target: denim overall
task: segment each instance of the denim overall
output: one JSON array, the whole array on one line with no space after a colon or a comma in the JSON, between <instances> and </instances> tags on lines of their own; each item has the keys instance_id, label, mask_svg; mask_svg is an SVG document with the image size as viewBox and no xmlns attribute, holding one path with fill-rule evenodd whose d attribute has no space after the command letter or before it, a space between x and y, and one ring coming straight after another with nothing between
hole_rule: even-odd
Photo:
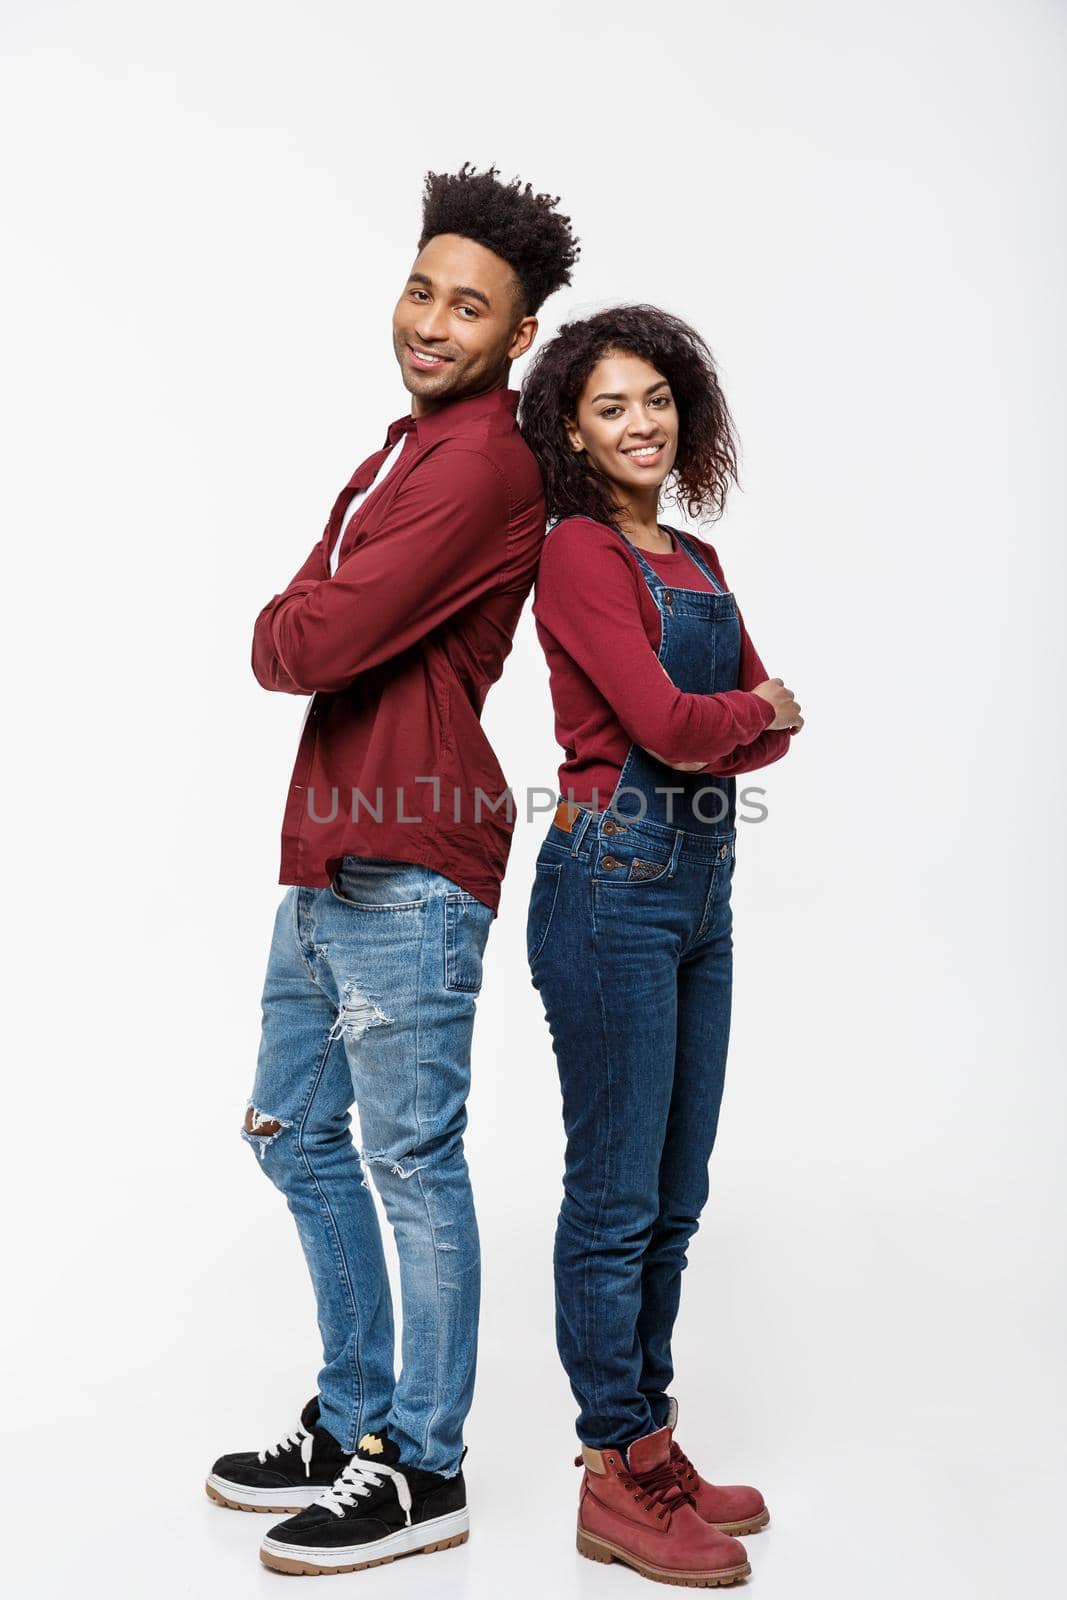
<instances>
[{"instance_id":1,"label":"denim overall","mask_svg":"<svg viewBox=\"0 0 1067 1600\"><path fill-rule=\"evenodd\" d=\"M563 1197L554 1248L557 1344L578 1406L578 1438L595 1448L624 1445L665 1425L672 1372L671 1342L686 1252L708 1194L708 1164L717 1128L729 1038L732 986L731 888L735 857L735 779L680 772L631 745L610 803L602 813L584 807L549 827L538 856L527 921L527 951L533 983L542 996L560 1076L567 1138ZM736 604L685 536L675 531L680 546L713 585L712 592L671 587L632 546L661 617L659 661L680 690L706 694L737 688L741 636Z\"/></svg>"},{"instance_id":2,"label":"denim overall","mask_svg":"<svg viewBox=\"0 0 1067 1600\"><path fill-rule=\"evenodd\" d=\"M693 545L676 530L677 542L712 585L712 592L670 588L636 547L631 547L661 616L659 659L669 677L681 691L708 694L737 688L740 653L740 628L734 596L722 590L711 570ZM705 838L713 834L732 847L736 810L736 781L733 777L716 778L706 773L686 773L667 768L639 746L631 746L609 806L619 821L631 816L646 819L673 832L680 830Z\"/></svg>"}]
</instances>

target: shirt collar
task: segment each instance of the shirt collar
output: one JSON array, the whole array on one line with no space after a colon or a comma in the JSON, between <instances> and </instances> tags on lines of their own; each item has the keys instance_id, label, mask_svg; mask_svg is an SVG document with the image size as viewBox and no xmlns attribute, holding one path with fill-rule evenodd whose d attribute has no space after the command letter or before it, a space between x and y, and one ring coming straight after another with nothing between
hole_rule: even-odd
<instances>
[{"instance_id":1,"label":"shirt collar","mask_svg":"<svg viewBox=\"0 0 1067 1600\"><path fill-rule=\"evenodd\" d=\"M414 431L419 445L427 445L443 438L463 434L484 417L498 414L515 416L520 398L517 390L502 388L483 394L460 399L424 416L415 419L410 413L393 421L388 428L386 444L393 447L405 433Z\"/></svg>"}]
</instances>

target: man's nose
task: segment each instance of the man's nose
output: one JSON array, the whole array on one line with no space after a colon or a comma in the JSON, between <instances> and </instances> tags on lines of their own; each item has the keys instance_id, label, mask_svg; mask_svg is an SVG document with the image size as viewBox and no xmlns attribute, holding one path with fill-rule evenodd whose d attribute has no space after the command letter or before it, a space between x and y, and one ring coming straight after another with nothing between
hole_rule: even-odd
<instances>
[{"instance_id":1,"label":"man's nose","mask_svg":"<svg viewBox=\"0 0 1067 1600\"><path fill-rule=\"evenodd\" d=\"M443 341L447 336L447 307L437 305L420 307L415 326L416 335L428 343Z\"/></svg>"}]
</instances>

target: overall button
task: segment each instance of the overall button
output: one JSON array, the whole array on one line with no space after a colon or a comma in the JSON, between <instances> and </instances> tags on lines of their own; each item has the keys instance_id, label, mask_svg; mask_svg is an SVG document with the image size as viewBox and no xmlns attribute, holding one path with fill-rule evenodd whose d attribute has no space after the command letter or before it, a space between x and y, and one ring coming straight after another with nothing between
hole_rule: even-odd
<instances>
[{"instance_id":1,"label":"overall button","mask_svg":"<svg viewBox=\"0 0 1067 1600\"><path fill-rule=\"evenodd\" d=\"M729 845L725 843L721 846L719 854L720 859L726 857L729 853Z\"/></svg>"},{"instance_id":2,"label":"overall button","mask_svg":"<svg viewBox=\"0 0 1067 1600\"><path fill-rule=\"evenodd\" d=\"M673 604L674 594L673 596L673 591L669 590L664 590L662 598L665 604L669 606Z\"/></svg>"},{"instance_id":3,"label":"overall button","mask_svg":"<svg viewBox=\"0 0 1067 1600\"><path fill-rule=\"evenodd\" d=\"M610 836L625 831L625 826L609 818L604 822L602 830L603 833Z\"/></svg>"},{"instance_id":4,"label":"overall button","mask_svg":"<svg viewBox=\"0 0 1067 1600\"><path fill-rule=\"evenodd\" d=\"M614 869L620 865L619 861L612 856L608 855L603 858L601 864L604 869L609 871Z\"/></svg>"}]
</instances>

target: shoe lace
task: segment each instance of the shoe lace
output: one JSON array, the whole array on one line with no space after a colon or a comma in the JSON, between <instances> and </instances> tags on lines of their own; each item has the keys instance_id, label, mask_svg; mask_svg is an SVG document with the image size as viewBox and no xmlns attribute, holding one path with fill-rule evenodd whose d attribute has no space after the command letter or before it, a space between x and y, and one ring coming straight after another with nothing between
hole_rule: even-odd
<instances>
[{"instance_id":1,"label":"shoe lace","mask_svg":"<svg viewBox=\"0 0 1067 1600\"><path fill-rule=\"evenodd\" d=\"M679 1480L673 1461L669 1457L666 1461L646 1473L638 1475L631 1472L624 1474L625 1483L634 1493L634 1498L645 1508L653 1511L661 1521L683 1504L695 1505L693 1497Z\"/></svg>"},{"instance_id":2,"label":"shoe lace","mask_svg":"<svg viewBox=\"0 0 1067 1600\"><path fill-rule=\"evenodd\" d=\"M672 1441L670 1449L670 1460L684 1481L688 1483L695 1483L698 1475L693 1465L677 1443Z\"/></svg>"},{"instance_id":3,"label":"shoe lace","mask_svg":"<svg viewBox=\"0 0 1067 1600\"><path fill-rule=\"evenodd\" d=\"M324 1506L340 1518L346 1509L355 1505L358 1498L369 1496L373 1488L381 1487L386 1479L391 1479L394 1483L399 1503L405 1515L405 1523L410 1525L412 1499L410 1486L403 1472L381 1463L370 1463L354 1457L343 1470L333 1485L318 1498L317 1504Z\"/></svg>"},{"instance_id":4,"label":"shoe lace","mask_svg":"<svg viewBox=\"0 0 1067 1600\"><path fill-rule=\"evenodd\" d=\"M311 1477L311 1461L314 1441L312 1433L300 1422L296 1428L274 1444L266 1447L258 1452L258 1459L261 1464L265 1463L268 1456L275 1457L294 1448L299 1448L301 1459L304 1463L306 1476Z\"/></svg>"}]
</instances>

